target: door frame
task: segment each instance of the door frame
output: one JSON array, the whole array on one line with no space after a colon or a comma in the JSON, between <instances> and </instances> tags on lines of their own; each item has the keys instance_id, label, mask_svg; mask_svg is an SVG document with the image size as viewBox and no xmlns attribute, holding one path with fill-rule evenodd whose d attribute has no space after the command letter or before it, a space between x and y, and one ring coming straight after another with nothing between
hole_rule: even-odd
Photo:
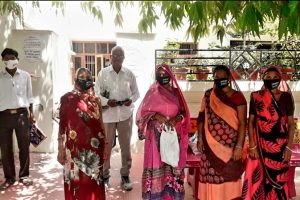
<instances>
[{"instance_id":1,"label":"door frame","mask_svg":"<svg viewBox=\"0 0 300 200\"><path fill-rule=\"evenodd\" d=\"M102 70L103 68L103 64L104 56L102 55L95 55L95 82L98 78L98 71L99 71ZM99 64L100 68L99 70L98 70L98 58L100 58L100 66Z\"/></svg>"}]
</instances>

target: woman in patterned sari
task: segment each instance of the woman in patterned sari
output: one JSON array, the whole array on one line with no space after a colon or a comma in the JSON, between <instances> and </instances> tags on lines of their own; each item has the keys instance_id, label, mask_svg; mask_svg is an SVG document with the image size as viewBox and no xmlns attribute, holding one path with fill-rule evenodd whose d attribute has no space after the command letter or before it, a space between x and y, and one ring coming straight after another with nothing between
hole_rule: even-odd
<instances>
[{"instance_id":1,"label":"woman in patterned sari","mask_svg":"<svg viewBox=\"0 0 300 200\"><path fill-rule=\"evenodd\" d=\"M285 81L282 80L280 71L277 67L271 66L263 74L264 85L261 90L252 93L251 96L249 120L249 146L250 158L248 158L244 183L243 188L243 199L256 200L264 199L269 200L284 200L288 199L288 189L287 185L288 177L289 162L291 158L291 150L293 141L294 127L293 112L294 114L294 105L293 98Z\"/></svg>"},{"instance_id":2,"label":"woman in patterned sari","mask_svg":"<svg viewBox=\"0 0 300 200\"><path fill-rule=\"evenodd\" d=\"M185 166L187 154L189 122L190 122L189 113L186 102L175 78L169 66L163 64L156 67L156 80L152 85L146 94L138 109L136 119L140 139L145 139L144 148L144 167L142 179L142 199L161 200L184 200L184 173L183 169ZM160 155L160 135L162 130L161 127L162 124L166 124L170 126L175 127L178 135L180 153L179 154L179 158L178 167L173 167L162 162Z\"/></svg>"},{"instance_id":3,"label":"woman in patterned sari","mask_svg":"<svg viewBox=\"0 0 300 200\"><path fill-rule=\"evenodd\" d=\"M200 152L201 162L198 196L199 200L225 200L240 199L241 195L242 183L241 176L245 168L243 150L245 135L247 104L243 95L239 90L237 85L232 78L230 71L226 66L220 65L213 70L214 82L214 87L206 91L202 101L198 119L198 148Z\"/></svg>"},{"instance_id":4,"label":"woman in patterned sari","mask_svg":"<svg viewBox=\"0 0 300 200\"><path fill-rule=\"evenodd\" d=\"M100 100L94 95L93 88L93 84L90 72L85 68L81 68L77 70L74 90L65 94L61 98L59 130L58 143L58 162L64 166L64 182L65 200L105 200L105 189L101 179L102 173L102 169L104 158L105 140L105 136L102 119L102 113Z\"/></svg>"}]
</instances>

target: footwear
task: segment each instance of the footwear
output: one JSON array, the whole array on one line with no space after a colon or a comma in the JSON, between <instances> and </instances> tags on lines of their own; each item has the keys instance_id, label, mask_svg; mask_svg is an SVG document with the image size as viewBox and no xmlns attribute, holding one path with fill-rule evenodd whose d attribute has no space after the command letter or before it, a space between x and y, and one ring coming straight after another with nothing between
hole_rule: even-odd
<instances>
[{"instance_id":1,"label":"footwear","mask_svg":"<svg viewBox=\"0 0 300 200\"><path fill-rule=\"evenodd\" d=\"M0 185L0 191L6 190L7 189L15 183L15 180L13 179L7 179L4 183Z\"/></svg>"},{"instance_id":2,"label":"footwear","mask_svg":"<svg viewBox=\"0 0 300 200\"><path fill-rule=\"evenodd\" d=\"M133 188L132 182L130 180L128 176L122 176L121 181L121 185L123 189L127 191L131 191Z\"/></svg>"},{"instance_id":3,"label":"footwear","mask_svg":"<svg viewBox=\"0 0 300 200\"><path fill-rule=\"evenodd\" d=\"M19 182L23 184L25 186L29 186L33 184L33 181L27 177L23 177L19 179Z\"/></svg>"}]
</instances>

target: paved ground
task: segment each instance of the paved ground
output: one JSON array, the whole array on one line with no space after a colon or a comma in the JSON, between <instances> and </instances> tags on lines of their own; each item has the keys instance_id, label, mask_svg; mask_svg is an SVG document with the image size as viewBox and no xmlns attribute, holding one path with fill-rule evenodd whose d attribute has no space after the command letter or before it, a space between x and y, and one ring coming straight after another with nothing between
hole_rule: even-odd
<instances>
[{"instance_id":1,"label":"paved ground","mask_svg":"<svg viewBox=\"0 0 300 200\"><path fill-rule=\"evenodd\" d=\"M32 186L26 187L22 185L17 183L5 191L0 192L0 200L64 200L63 185L62 168L60 164L56 160L56 154L31 153L31 164L30 173L34 183ZM139 153L133 153L133 160L131 178L133 182L134 186L133 190L129 192L125 192L121 190L120 183L119 166L121 165L120 160L120 154L116 151L112 156L112 166L110 183L111 185L107 193L107 200L137 200L141 199L141 177L143 164L143 154ZM189 185L186 183L186 196L185 200L193 200L192 191ZM0 183L4 182L3 171L0 166ZM16 160L16 166L18 166L17 158Z\"/></svg>"},{"instance_id":2,"label":"paved ground","mask_svg":"<svg viewBox=\"0 0 300 200\"><path fill-rule=\"evenodd\" d=\"M56 154L31 153L31 166L30 171L34 184L28 187L23 186L16 183L16 184L7 190L0 193L0 200L63 200L63 185L62 168L59 163L56 162ZM112 177L110 181L111 187L107 193L107 200L137 200L141 199L141 176L143 164L143 153L133 153L133 161L131 177L134 184L134 189L129 192L124 192L120 187L120 176L119 174L120 158L121 157L117 149L112 156L112 166L111 175ZM298 196L297 200L300 200L300 169L298 168L295 180L297 185L296 187L298 191ZM185 184L186 192L186 196L185 200L191 200L193 199L191 187L187 184ZM0 170L0 183L4 182L2 168Z\"/></svg>"}]
</instances>

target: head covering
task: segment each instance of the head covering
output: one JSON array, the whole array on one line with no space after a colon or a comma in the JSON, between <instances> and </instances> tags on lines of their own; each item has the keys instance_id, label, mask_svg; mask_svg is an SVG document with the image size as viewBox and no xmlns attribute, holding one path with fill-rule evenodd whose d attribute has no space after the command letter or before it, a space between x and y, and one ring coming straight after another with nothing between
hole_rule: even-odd
<instances>
[{"instance_id":1,"label":"head covering","mask_svg":"<svg viewBox=\"0 0 300 200\"><path fill-rule=\"evenodd\" d=\"M263 72L262 78L264 78L267 73L271 71L274 71L278 73L280 79L280 83L278 87L278 89L282 92L288 92L290 95L292 99L293 105L294 107L294 101L293 96L288 84L287 83L282 77L282 73L280 68L279 66L271 65L270 66L264 69ZM264 84L261 89L261 90L260 94L263 96L261 100L267 105L274 100L274 96ZM269 118L276 119L277 117L277 115L271 115L269 114L269 110L265 110L265 112L264 116L268 116ZM255 97L259 99L260 99L260 97L259 95ZM255 96L251 97L252 98Z\"/></svg>"},{"instance_id":2,"label":"head covering","mask_svg":"<svg viewBox=\"0 0 300 200\"><path fill-rule=\"evenodd\" d=\"M230 82L229 84L231 88L237 91L240 91L240 89L233 75L232 74L232 73L228 66L224 65L217 65L213 70L213 75L214 75L216 71L221 70L225 71L227 73L229 80L230 78Z\"/></svg>"},{"instance_id":3,"label":"head covering","mask_svg":"<svg viewBox=\"0 0 300 200\"><path fill-rule=\"evenodd\" d=\"M222 90L217 87L214 87L213 90L215 94L222 102L231 107L236 109L237 108L237 104L232 100L242 99L246 99L245 98L239 87L234 78L234 76L232 76L232 74L230 70L227 66L223 65L219 65L215 67L213 71L213 76L216 72L217 71L221 70L225 71L228 76L230 82L229 83L229 87L230 87L234 90L238 92L240 97L232 99L228 97L227 96ZM246 100L244 100L245 102L246 105ZM239 105L241 105L240 103Z\"/></svg>"},{"instance_id":4,"label":"head covering","mask_svg":"<svg viewBox=\"0 0 300 200\"><path fill-rule=\"evenodd\" d=\"M177 90L181 101L181 104L182 102L184 107L185 113L186 123L183 125L188 129L189 129L190 119L190 115L188 107L182 92L178 84L177 80L174 75L169 65L163 64L156 66L155 72L156 74L157 70L161 68L167 72L171 79L170 83L173 88ZM158 84L156 80L153 84L153 85Z\"/></svg>"},{"instance_id":5,"label":"head covering","mask_svg":"<svg viewBox=\"0 0 300 200\"><path fill-rule=\"evenodd\" d=\"M287 92L291 93L291 91L286 81L282 78L282 74L281 70L279 66L272 65L270 66L269 66L263 70L263 74L262 78L264 78L264 77L268 72L273 71L277 72L280 78L280 84L278 88L279 90L283 92ZM266 89L266 88L263 84L262 89Z\"/></svg>"},{"instance_id":6,"label":"head covering","mask_svg":"<svg viewBox=\"0 0 300 200\"><path fill-rule=\"evenodd\" d=\"M161 103L165 102L165 98L172 96L170 99L177 101L177 95L181 107L183 107L185 114L184 120L179 124L175 127L179 135L180 133L180 159L178 165L179 169L185 167L186 158L187 156L188 138L188 134L190 122L190 115L188 107L183 95L178 84L176 79L173 74L169 66L165 64L162 64L155 67L156 71L160 68L166 71L170 77L170 84L175 90L174 94L167 92L165 88L159 84L155 79L154 83L150 87L139 107L137 111L136 118L136 123L139 129L139 136L146 135L148 122L153 115L163 109L166 111L166 108L160 107Z\"/></svg>"},{"instance_id":7,"label":"head covering","mask_svg":"<svg viewBox=\"0 0 300 200\"><path fill-rule=\"evenodd\" d=\"M91 79L92 77L91 71L87 68L85 67L81 67L77 69L75 73L75 79L74 90L78 90L78 92L82 92L80 91L79 91L78 87L79 87L77 82L76 84L76 81L79 77L80 74L84 72L88 73L90 76ZM92 86L87 90L88 95L89 94L95 96L94 85L94 83L92 82L88 83Z\"/></svg>"}]
</instances>

